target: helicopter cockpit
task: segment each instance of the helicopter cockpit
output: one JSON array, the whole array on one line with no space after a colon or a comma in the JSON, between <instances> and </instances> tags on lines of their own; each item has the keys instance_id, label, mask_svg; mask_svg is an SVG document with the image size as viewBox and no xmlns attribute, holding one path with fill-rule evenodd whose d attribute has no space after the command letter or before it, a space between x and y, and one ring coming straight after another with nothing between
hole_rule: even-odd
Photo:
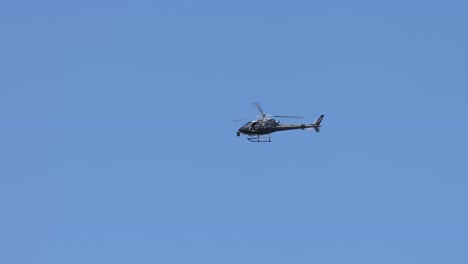
<instances>
[{"instance_id":1,"label":"helicopter cockpit","mask_svg":"<svg viewBox=\"0 0 468 264\"><path fill-rule=\"evenodd\" d=\"M252 125L253 122L251 121L249 121L240 128L238 129L241 131L249 131L251 129Z\"/></svg>"},{"instance_id":2,"label":"helicopter cockpit","mask_svg":"<svg viewBox=\"0 0 468 264\"><path fill-rule=\"evenodd\" d=\"M267 120L262 120L250 121L244 124L239 130L240 131L250 131L255 130L259 128L268 128L275 127L281 122L274 119L265 119Z\"/></svg>"}]
</instances>

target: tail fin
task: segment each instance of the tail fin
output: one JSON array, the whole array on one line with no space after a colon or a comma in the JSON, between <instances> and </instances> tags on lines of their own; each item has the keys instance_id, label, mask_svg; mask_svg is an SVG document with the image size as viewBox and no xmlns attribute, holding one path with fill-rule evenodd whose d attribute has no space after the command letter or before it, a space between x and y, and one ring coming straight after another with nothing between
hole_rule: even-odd
<instances>
[{"instance_id":1,"label":"tail fin","mask_svg":"<svg viewBox=\"0 0 468 264\"><path fill-rule=\"evenodd\" d=\"M320 125L321 122L324 116L325 115L321 115L316 121L313 125L314 125L314 128L316 132L319 132L321 126Z\"/></svg>"}]
</instances>

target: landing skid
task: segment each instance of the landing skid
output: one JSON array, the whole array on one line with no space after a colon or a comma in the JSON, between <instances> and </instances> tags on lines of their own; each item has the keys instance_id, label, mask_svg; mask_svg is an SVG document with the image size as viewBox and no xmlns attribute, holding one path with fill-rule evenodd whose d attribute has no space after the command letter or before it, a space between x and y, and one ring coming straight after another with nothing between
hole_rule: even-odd
<instances>
[{"instance_id":1,"label":"landing skid","mask_svg":"<svg viewBox=\"0 0 468 264\"><path fill-rule=\"evenodd\" d=\"M271 142L271 135L269 134L267 135L260 135L248 138L247 139L252 142Z\"/></svg>"}]
</instances>

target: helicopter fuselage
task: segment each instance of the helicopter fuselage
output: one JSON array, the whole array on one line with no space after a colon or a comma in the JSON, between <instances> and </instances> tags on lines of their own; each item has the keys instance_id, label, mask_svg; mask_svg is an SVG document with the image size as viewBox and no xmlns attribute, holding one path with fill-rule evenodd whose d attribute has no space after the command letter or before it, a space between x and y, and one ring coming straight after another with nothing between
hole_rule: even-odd
<instances>
[{"instance_id":1,"label":"helicopter fuselage","mask_svg":"<svg viewBox=\"0 0 468 264\"><path fill-rule=\"evenodd\" d=\"M237 135L243 134L251 136L265 135L280 131L292 130L297 129L314 128L314 127L318 128L321 124L282 124L274 119L264 119L262 120L257 120L248 122L238 129Z\"/></svg>"}]
</instances>

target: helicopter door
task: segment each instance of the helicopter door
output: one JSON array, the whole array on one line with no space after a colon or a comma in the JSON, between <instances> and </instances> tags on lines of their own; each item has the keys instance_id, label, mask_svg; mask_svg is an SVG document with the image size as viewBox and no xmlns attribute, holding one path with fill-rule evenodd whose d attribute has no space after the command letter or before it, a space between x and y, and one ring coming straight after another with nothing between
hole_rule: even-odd
<instances>
[{"instance_id":1,"label":"helicopter door","mask_svg":"<svg viewBox=\"0 0 468 264\"><path fill-rule=\"evenodd\" d=\"M251 127L250 125L250 130L255 130L258 124L258 122L252 122Z\"/></svg>"}]
</instances>

